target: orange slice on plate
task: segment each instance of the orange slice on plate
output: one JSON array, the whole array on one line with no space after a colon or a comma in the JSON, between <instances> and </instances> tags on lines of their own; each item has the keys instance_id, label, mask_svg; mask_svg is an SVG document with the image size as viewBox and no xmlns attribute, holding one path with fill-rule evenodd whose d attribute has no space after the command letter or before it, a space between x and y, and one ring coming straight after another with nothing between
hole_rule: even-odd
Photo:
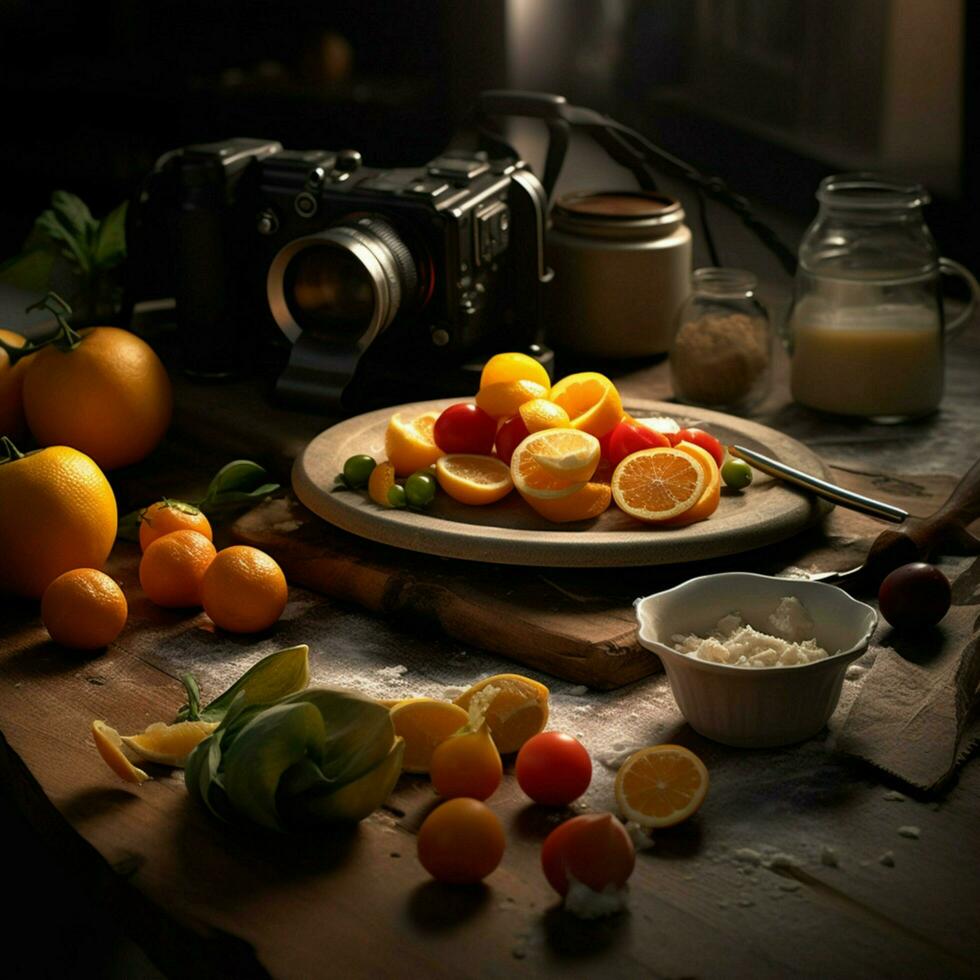
<instances>
[{"instance_id":1,"label":"orange slice on plate","mask_svg":"<svg viewBox=\"0 0 980 980\"><path fill-rule=\"evenodd\" d=\"M439 458L436 464L436 478L441 488L452 498L462 503L472 505L485 505L498 501L508 494L514 486L510 470L505 463L495 457L472 454L449 454Z\"/></svg>"},{"instance_id":2,"label":"orange slice on plate","mask_svg":"<svg viewBox=\"0 0 980 980\"><path fill-rule=\"evenodd\" d=\"M720 502L721 474L713 456L706 450L691 443L683 441L676 445L676 448L688 453L703 465L707 477L706 486L701 496L694 506L685 512L664 522L672 526L685 525L706 519L716 510Z\"/></svg>"},{"instance_id":3,"label":"orange slice on plate","mask_svg":"<svg viewBox=\"0 0 980 980\"><path fill-rule=\"evenodd\" d=\"M389 489L395 484L395 467L389 460L378 464L371 473L368 483L368 492L371 499L376 503L385 507L391 506L387 496Z\"/></svg>"},{"instance_id":4,"label":"orange slice on plate","mask_svg":"<svg viewBox=\"0 0 980 980\"><path fill-rule=\"evenodd\" d=\"M475 397L476 405L492 417L496 419L508 418L516 413L524 403L538 399L547 399L549 392L548 388L534 381L517 380L498 382L482 387Z\"/></svg>"},{"instance_id":5,"label":"orange slice on plate","mask_svg":"<svg viewBox=\"0 0 980 980\"><path fill-rule=\"evenodd\" d=\"M530 436L517 448L523 447L538 465L551 474L569 482L580 482L589 480L594 473L600 459L601 449L598 439L588 433L571 428L546 429Z\"/></svg>"},{"instance_id":6,"label":"orange slice on plate","mask_svg":"<svg viewBox=\"0 0 980 980\"><path fill-rule=\"evenodd\" d=\"M686 748L671 744L662 744L642 749L630 756L618 771L615 782L615 794L622 816L645 827L662 828L673 826L688 818L699 809L706 795L709 783L708 771L701 760Z\"/></svg>"},{"instance_id":7,"label":"orange slice on plate","mask_svg":"<svg viewBox=\"0 0 980 980\"><path fill-rule=\"evenodd\" d=\"M551 388L550 400L566 410L571 420L571 427L590 433L599 438L611 430L623 417L622 400L613 383L605 376L596 372L583 372L567 376Z\"/></svg>"},{"instance_id":8,"label":"orange slice on plate","mask_svg":"<svg viewBox=\"0 0 980 980\"><path fill-rule=\"evenodd\" d=\"M579 490L566 496L557 498L536 498L529 496L525 499L535 512L546 519L556 523L566 523L593 519L608 509L612 498L609 483L589 482Z\"/></svg>"},{"instance_id":9,"label":"orange slice on plate","mask_svg":"<svg viewBox=\"0 0 980 980\"><path fill-rule=\"evenodd\" d=\"M596 467L598 459L594 464L582 466L577 470L572 467L564 471L546 468L536 458L532 449L537 449L542 457L549 458L547 446L556 434L572 432L577 437L584 435L572 429L547 430L527 436L515 449L511 459L510 469L514 484L523 497L540 499L557 498L568 496L582 489ZM591 445L580 439L577 445L591 449Z\"/></svg>"},{"instance_id":10,"label":"orange slice on plate","mask_svg":"<svg viewBox=\"0 0 980 980\"><path fill-rule=\"evenodd\" d=\"M433 437L433 428L439 413L430 412L410 418L404 413L395 413L389 421L385 436L385 450L387 458L393 465L397 476L407 476L434 463L442 454Z\"/></svg>"},{"instance_id":11,"label":"orange slice on plate","mask_svg":"<svg viewBox=\"0 0 980 980\"><path fill-rule=\"evenodd\" d=\"M650 522L659 522L673 518L689 510L699 501L707 483L705 469L690 453L671 447L657 447L632 454L620 462L613 473L611 484L613 499L623 511L638 519Z\"/></svg>"}]
</instances>

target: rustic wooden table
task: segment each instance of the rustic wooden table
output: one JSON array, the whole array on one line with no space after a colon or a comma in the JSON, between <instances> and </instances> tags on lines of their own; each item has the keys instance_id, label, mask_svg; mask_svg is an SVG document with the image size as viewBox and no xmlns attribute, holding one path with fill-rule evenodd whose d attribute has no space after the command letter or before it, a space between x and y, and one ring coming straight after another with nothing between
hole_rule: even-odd
<instances>
[{"instance_id":1,"label":"rustic wooden table","mask_svg":"<svg viewBox=\"0 0 980 980\"><path fill-rule=\"evenodd\" d=\"M0 604L0 749L7 847L22 912L11 920L17 930L42 916L51 923L44 946L31 946L20 976L74 968L103 976L390 976L921 977L978 976L980 765L968 761L951 789L938 800L918 800L864 764L835 754L827 735L785 750L737 751L705 741L683 724L661 675L602 695L556 682L552 689L556 722L582 737L595 756L596 780L586 801L595 808L611 807L609 784L616 764L632 745L673 739L694 748L711 770L712 786L702 812L639 855L629 913L598 922L578 922L562 912L538 868L539 846L556 817L527 803L511 774L491 801L509 836L504 862L483 886L455 890L430 881L415 859L414 835L435 797L424 779L403 778L391 801L352 832L275 837L217 824L190 802L180 775L158 770L139 790L117 780L98 758L88 733L93 717L128 731L171 716L183 700L176 676L190 664L210 694L262 652L308 638L316 681L361 682L375 693L440 693L510 664L427 631L395 626L349 606L294 588L283 622L259 642L216 634L204 620L155 609L138 589L136 548L121 542L109 566L130 597L131 621L117 643L102 655L83 659L48 642L33 603ZM980 330L975 326L951 345L944 409L928 421L891 429L826 421L789 404L783 372L759 420L808 441L845 479L871 473L883 496L918 493L929 504L980 454ZM247 385L196 389L181 384L176 430L151 461L117 483L122 510L161 494L190 497L225 458L241 454L284 465L322 423L266 406ZM670 392L665 364L617 372L622 389L632 397L665 398ZM12 956L27 949L20 934L5 944ZM921 828L918 841L897 834L908 824Z\"/></svg>"}]
</instances>

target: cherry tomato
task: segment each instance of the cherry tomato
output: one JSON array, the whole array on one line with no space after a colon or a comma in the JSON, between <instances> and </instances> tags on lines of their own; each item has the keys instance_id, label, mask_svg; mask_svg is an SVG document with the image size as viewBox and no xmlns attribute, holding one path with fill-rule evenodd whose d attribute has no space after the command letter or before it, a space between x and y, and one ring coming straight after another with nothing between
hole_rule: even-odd
<instances>
[{"instance_id":1,"label":"cherry tomato","mask_svg":"<svg viewBox=\"0 0 980 980\"><path fill-rule=\"evenodd\" d=\"M431 758L429 772L432 785L440 795L447 798L466 797L485 800L495 792L502 779L502 761L490 734L488 725L484 724L479 731L452 735L437 746Z\"/></svg>"},{"instance_id":2,"label":"cherry tomato","mask_svg":"<svg viewBox=\"0 0 980 980\"><path fill-rule=\"evenodd\" d=\"M670 440L663 434L638 423L622 421L612 429L609 437L607 457L614 467L627 456L644 449L671 446Z\"/></svg>"},{"instance_id":3,"label":"cherry tomato","mask_svg":"<svg viewBox=\"0 0 980 980\"><path fill-rule=\"evenodd\" d=\"M621 888L631 875L635 865L635 848L623 825L610 812L576 816L563 823L547 837L542 847L541 857L544 874L555 891L564 896L568 892L570 876L598 893L611 886Z\"/></svg>"},{"instance_id":4,"label":"cherry tomato","mask_svg":"<svg viewBox=\"0 0 980 980\"><path fill-rule=\"evenodd\" d=\"M923 628L937 624L945 615L951 603L951 587L947 578L940 570L929 564L919 562L904 565L894 570L883 580L878 595L880 611L889 624L897 629Z\"/></svg>"},{"instance_id":5,"label":"cherry tomato","mask_svg":"<svg viewBox=\"0 0 980 980\"><path fill-rule=\"evenodd\" d=\"M436 444L444 453L451 454L457 453L489 455L492 450L497 429L495 420L475 404L461 403L449 407L441 413L434 424L433 437Z\"/></svg>"},{"instance_id":6,"label":"cherry tomato","mask_svg":"<svg viewBox=\"0 0 980 980\"><path fill-rule=\"evenodd\" d=\"M521 748L516 759L516 775L522 790L535 802L548 805L566 805L581 796L591 783L592 765L589 754L582 744L573 737L556 732L543 732L530 738Z\"/></svg>"},{"instance_id":7,"label":"cherry tomato","mask_svg":"<svg viewBox=\"0 0 980 980\"><path fill-rule=\"evenodd\" d=\"M504 462L509 465L514 451L519 444L528 436L529 432L523 420L519 414L515 414L504 422L496 432L496 454Z\"/></svg>"},{"instance_id":8,"label":"cherry tomato","mask_svg":"<svg viewBox=\"0 0 980 980\"><path fill-rule=\"evenodd\" d=\"M505 837L499 819L485 804L474 799L458 798L442 804L425 819L417 835L417 852L420 863L436 880L457 884L477 883L499 866L505 847Z\"/></svg>"},{"instance_id":9,"label":"cherry tomato","mask_svg":"<svg viewBox=\"0 0 980 980\"><path fill-rule=\"evenodd\" d=\"M710 453L714 458L720 469L724 465L725 450L720 441L705 431L698 428L680 429L677 433L670 433L668 437L672 446L681 441L685 441L701 447Z\"/></svg>"}]
</instances>

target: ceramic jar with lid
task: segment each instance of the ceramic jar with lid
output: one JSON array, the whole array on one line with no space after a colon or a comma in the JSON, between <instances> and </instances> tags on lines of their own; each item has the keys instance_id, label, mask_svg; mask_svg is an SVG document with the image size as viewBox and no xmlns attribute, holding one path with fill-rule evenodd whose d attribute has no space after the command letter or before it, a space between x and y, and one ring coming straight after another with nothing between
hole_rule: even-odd
<instances>
[{"instance_id":1,"label":"ceramic jar with lid","mask_svg":"<svg viewBox=\"0 0 980 980\"><path fill-rule=\"evenodd\" d=\"M689 293L692 258L691 232L684 223L685 213L679 202L661 193L639 191L577 192L560 197L552 210L552 225L548 235L548 260L555 274L544 299L548 343L559 349L604 358L633 358L665 353L669 348L677 312Z\"/></svg>"}]
</instances>

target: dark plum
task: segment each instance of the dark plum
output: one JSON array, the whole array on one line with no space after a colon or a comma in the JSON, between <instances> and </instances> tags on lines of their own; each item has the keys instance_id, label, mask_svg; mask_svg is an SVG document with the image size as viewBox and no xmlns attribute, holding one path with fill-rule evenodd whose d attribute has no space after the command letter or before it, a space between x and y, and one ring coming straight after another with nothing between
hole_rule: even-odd
<instances>
[{"instance_id":1,"label":"dark plum","mask_svg":"<svg viewBox=\"0 0 980 980\"><path fill-rule=\"evenodd\" d=\"M881 614L895 629L912 629L929 627L938 623L945 615L951 603L951 589L949 581L939 569L926 563L917 562L904 565L891 572L882 582L878 596Z\"/></svg>"}]
</instances>

